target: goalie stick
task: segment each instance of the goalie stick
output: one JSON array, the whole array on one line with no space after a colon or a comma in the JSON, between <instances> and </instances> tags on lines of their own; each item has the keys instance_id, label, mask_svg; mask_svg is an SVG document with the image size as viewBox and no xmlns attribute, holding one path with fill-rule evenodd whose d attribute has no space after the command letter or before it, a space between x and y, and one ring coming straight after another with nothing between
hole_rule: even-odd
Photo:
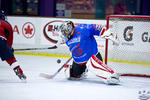
<instances>
[{"instance_id":1,"label":"goalie stick","mask_svg":"<svg viewBox=\"0 0 150 100\"><path fill-rule=\"evenodd\" d=\"M40 73L40 76L47 79L52 79L62 70L65 65L69 63L72 58L71 56L58 70L52 75L51 75L44 73Z\"/></svg>"},{"instance_id":2,"label":"goalie stick","mask_svg":"<svg viewBox=\"0 0 150 100\"><path fill-rule=\"evenodd\" d=\"M70 60L73 58L71 57L58 69L57 73L56 71L53 75L46 74L44 73L40 73L40 76L45 78L50 79L54 78L63 68L66 64L69 64L67 63L71 61ZM81 46L80 45L79 43L78 45L71 50L72 51L73 51Z\"/></svg>"},{"instance_id":3,"label":"goalie stick","mask_svg":"<svg viewBox=\"0 0 150 100\"><path fill-rule=\"evenodd\" d=\"M55 46L42 48L25 48L17 49L13 49L16 51L29 50L38 50L51 49L56 49L57 48L56 44Z\"/></svg>"}]
</instances>

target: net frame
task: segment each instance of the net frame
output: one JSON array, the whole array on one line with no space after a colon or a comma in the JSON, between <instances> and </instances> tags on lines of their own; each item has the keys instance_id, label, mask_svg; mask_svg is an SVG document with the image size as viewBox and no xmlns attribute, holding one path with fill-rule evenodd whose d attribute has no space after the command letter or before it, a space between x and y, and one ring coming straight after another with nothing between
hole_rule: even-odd
<instances>
[{"instance_id":1,"label":"net frame","mask_svg":"<svg viewBox=\"0 0 150 100\"><path fill-rule=\"evenodd\" d=\"M128 19L126 18L134 20L137 19L145 19L143 20L149 19L150 21L150 16L146 16L132 15L110 15L106 17L106 29L109 29L110 25L110 19L113 18L117 18L120 19L118 18L124 19ZM125 73L119 73L121 77L122 76L130 76L139 77L143 77L150 78L150 75L143 74L139 74ZM105 64L108 64L108 52L109 54L108 50L108 46L109 48L108 44L108 40L106 40L105 47Z\"/></svg>"}]
</instances>

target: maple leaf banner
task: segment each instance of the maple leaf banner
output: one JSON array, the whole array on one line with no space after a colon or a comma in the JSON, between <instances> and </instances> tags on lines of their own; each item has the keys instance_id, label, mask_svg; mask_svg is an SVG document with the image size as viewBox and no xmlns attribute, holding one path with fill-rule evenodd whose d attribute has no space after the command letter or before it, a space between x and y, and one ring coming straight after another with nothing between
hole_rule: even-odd
<instances>
[{"instance_id":1,"label":"maple leaf banner","mask_svg":"<svg viewBox=\"0 0 150 100\"><path fill-rule=\"evenodd\" d=\"M66 20L66 19L60 18L49 18L39 17L41 18L35 17L18 17L8 16L8 20L12 25L14 33L14 45L28 46L35 47L52 46L56 44L58 40L58 37L60 33L60 31L59 27L62 22ZM105 25L105 20L93 20L77 19L79 20L71 19L67 19L68 20L72 20L76 25L81 24L97 24L102 23L99 25ZM102 41L104 41L103 38ZM101 44L103 45L105 44ZM105 46L101 46L103 47Z\"/></svg>"}]
</instances>

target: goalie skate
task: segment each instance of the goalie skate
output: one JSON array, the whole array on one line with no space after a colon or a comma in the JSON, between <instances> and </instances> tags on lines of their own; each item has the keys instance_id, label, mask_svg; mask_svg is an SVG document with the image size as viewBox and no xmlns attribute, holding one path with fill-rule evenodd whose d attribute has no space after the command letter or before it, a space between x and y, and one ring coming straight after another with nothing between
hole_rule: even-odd
<instances>
[{"instance_id":1,"label":"goalie skate","mask_svg":"<svg viewBox=\"0 0 150 100\"><path fill-rule=\"evenodd\" d=\"M117 73L113 73L115 74L112 74L112 77L111 75L108 79L107 77L106 84L112 85L116 85L120 83L119 76Z\"/></svg>"},{"instance_id":2,"label":"goalie skate","mask_svg":"<svg viewBox=\"0 0 150 100\"><path fill-rule=\"evenodd\" d=\"M87 78L87 72L82 73L81 75L74 77L69 77L68 80L82 80Z\"/></svg>"}]
</instances>

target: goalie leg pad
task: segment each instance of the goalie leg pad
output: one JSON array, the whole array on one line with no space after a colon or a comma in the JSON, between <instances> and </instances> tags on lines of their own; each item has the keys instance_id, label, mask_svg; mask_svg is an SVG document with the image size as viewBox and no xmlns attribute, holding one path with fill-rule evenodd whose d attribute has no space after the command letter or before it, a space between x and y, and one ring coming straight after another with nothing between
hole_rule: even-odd
<instances>
[{"instance_id":1,"label":"goalie leg pad","mask_svg":"<svg viewBox=\"0 0 150 100\"><path fill-rule=\"evenodd\" d=\"M108 84L114 84L112 83L117 84L118 84L119 75L118 77L117 75L115 76L116 73L110 68L105 64L93 55L92 56L89 60L87 64L89 70L97 76L103 79L104 82ZM115 80L117 81L112 81Z\"/></svg>"},{"instance_id":2,"label":"goalie leg pad","mask_svg":"<svg viewBox=\"0 0 150 100\"><path fill-rule=\"evenodd\" d=\"M66 78L73 80L75 80L82 79L86 77L86 71L87 73L86 65L81 65L74 62L73 63L72 65L68 65L68 67L65 67L65 72Z\"/></svg>"}]
</instances>

